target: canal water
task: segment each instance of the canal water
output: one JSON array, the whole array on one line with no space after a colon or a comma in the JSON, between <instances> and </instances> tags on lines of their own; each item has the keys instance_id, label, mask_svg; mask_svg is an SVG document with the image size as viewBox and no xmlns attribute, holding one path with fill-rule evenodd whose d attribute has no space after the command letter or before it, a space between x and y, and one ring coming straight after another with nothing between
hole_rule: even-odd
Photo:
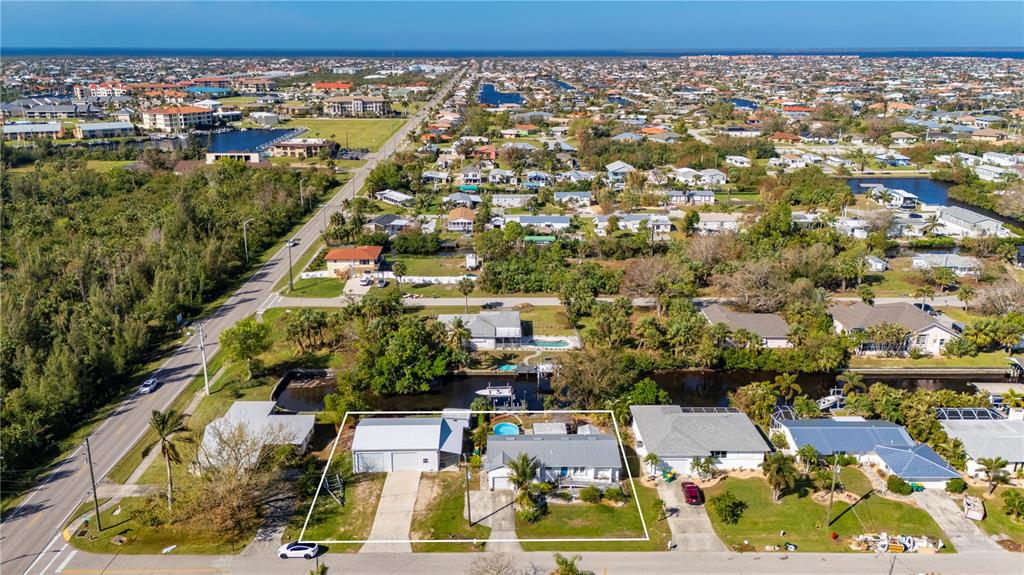
<instances>
[{"instance_id":1,"label":"canal water","mask_svg":"<svg viewBox=\"0 0 1024 575\"><path fill-rule=\"evenodd\" d=\"M255 152L262 151L277 140L287 138L299 132L293 129L249 129L245 130L235 130L209 134L208 152Z\"/></svg>"},{"instance_id":2,"label":"canal water","mask_svg":"<svg viewBox=\"0 0 1024 575\"><path fill-rule=\"evenodd\" d=\"M449 407L467 408L477 396L476 391L492 385L513 385L518 398L529 409L542 409L547 387L539 388L536 377L490 376L452 376L428 392L377 399L372 408L376 410L398 411L411 410L438 410ZM728 393L753 381L771 380L775 374L751 372L706 372L670 371L657 374L653 377L677 405L711 407L728 405ZM892 387L912 391L919 389L930 390L949 389L960 392L975 392L972 382L1003 382L1005 378L998 375L991 376L949 377L865 376L866 383L881 382ZM332 377L316 381L293 381L283 388L277 398L278 405L289 411L322 411L324 397L334 389ZM804 393L813 398L824 397L835 384L835 376L822 374L800 375L798 382Z\"/></svg>"},{"instance_id":3,"label":"canal water","mask_svg":"<svg viewBox=\"0 0 1024 575\"><path fill-rule=\"evenodd\" d=\"M497 90L493 84L484 84L481 89L478 100L480 103L497 107L503 104L521 104L525 101L521 94L513 92L501 92Z\"/></svg>"},{"instance_id":4,"label":"canal water","mask_svg":"<svg viewBox=\"0 0 1024 575\"><path fill-rule=\"evenodd\" d=\"M900 189L915 195L925 204L936 205L949 205L948 198L948 190L952 184L927 178L884 178L859 177L846 179L847 184L855 194L865 193L865 189L860 184L880 184L890 189Z\"/></svg>"}]
</instances>

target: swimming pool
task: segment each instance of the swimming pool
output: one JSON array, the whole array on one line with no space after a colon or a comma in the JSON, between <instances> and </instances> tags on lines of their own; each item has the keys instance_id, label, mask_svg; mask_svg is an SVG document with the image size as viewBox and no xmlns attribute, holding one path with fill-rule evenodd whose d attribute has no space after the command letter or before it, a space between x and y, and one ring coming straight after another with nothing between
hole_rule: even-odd
<instances>
[{"instance_id":1,"label":"swimming pool","mask_svg":"<svg viewBox=\"0 0 1024 575\"><path fill-rule=\"evenodd\" d=\"M507 422L502 422L494 425L494 435L519 435L519 427L515 424Z\"/></svg>"},{"instance_id":2,"label":"swimming pool","mask_svg":"<svg viewBox=\"0 0 1024 575\"><path fill-rule=\"evenodd\" d=\"M543 348L566 348L570 346L570 342L563 340L534 340L532 344L533 346Z\"/></svg>"},{"instance_id":3,"label":"swimming pool","mask_svg":"<svg viewBox=\"0 0 1024 575\"><path fill-rule=\"evenodd\" d=\"M503 372L514 372L518 370L518 366L515 364L504 364L498 367L498 371Z\"/></svg>"}]
</instances>

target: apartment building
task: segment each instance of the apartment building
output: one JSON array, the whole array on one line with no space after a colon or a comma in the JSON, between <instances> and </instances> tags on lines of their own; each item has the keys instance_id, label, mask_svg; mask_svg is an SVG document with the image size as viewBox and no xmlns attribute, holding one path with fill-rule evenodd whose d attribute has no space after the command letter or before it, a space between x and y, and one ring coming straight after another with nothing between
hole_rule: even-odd
<instances>
[{"instance_id":1,"label":"apartment building","mask_svg":"<svg viewBox=\"0 0 1024 575\"><path fill-rule=\"evenodd\" d=\"M102 138L122 137L135 135L136 131L135 126L130 122L117 121L111 122L82 123L75 126L73 131L75 138L81 139Z\"/></svg>"},{"instance_id":2,"label":"apartment building","mask_svg":"<svg viewBox=\"0 0 1024 575\"><path fill-rule=\"evenodd\" d=\"M155 108L144 110L142 114L143 122L143 128L147 130L156 130L166 132L183 132L192 129L212 126L214 122L213 111L207 108L192 106L171 106L173 107Z\"/></svg>"},{"instance_id":3,"label":"apartment building","mask_svg":"<svg viewBox=\"0 0 1024 575\"><path fill-rule=\"evenodd\" d=\"M324 113L329 116L355 117L364 116L383 116L391 113L390 102L384 98L375 96L339 96L326 99L323 104Z\"/></svg>"}]
</instances>

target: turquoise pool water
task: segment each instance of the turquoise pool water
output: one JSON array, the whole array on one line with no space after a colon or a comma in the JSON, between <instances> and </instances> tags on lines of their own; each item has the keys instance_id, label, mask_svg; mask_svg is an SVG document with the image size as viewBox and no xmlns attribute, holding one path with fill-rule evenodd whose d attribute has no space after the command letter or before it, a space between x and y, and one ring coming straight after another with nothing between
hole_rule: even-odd
<instances>
[{"instance_id":1,"label":"turquoise pool water","mask_svg":"<svg viewBox=\"0 0 1024 575\"><path fill-rule=\"evenodd\" d=\"M536 347L547 348L566 348L570 346L569 342L565 340L556 340L548 341L534 340L532 345Z\"/></svg>"},{"instance_id":2,"label":"turquoise pool water","mask_svg":"<svg viewBox=\"0 0 1024 575\"><path fill-rule=\"evenodd\" d=\"M498 371L503 372L514 372L518 370L518 366L514 364L505 364L498 367Z\"/></svg>"},{"instance_id":3,"label":"turquoise pool water","mask_svg":"<svg viewBox=\"0 0 1024 575\"><path fill-rule=\"evenodd\" d=\"M512 423L506 422L502 422L494 425L494 435L519 435L519 429L517 425Z\"/></svg>"}]
</instances>

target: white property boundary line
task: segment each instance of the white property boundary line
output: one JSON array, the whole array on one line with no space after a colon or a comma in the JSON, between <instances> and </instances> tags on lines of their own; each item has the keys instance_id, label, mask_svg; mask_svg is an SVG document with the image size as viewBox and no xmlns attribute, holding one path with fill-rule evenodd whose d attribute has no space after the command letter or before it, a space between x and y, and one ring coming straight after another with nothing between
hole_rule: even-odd
<instances>
[{"instance_id":1,"label":"white property boundary line","mask_svg":"<svg viewBox=\"0 0 1024 575\"><path fill-rule=\"evenodd\" d=\"M578 542L617 542L650 541L650 534L640 504L634 478L632 474L615 414L610 410L528 410L506 411L477 411L459 409L459 413L499 415L538 414L607 414L611 417L623 462L626 469L632 496L643 527L643 537L624 538L620 537L596 538L487 539L483 542L513 543ZM325 466L298 539L305 542L304 536L310 519L314 510L349 415L441 415L443 411L349 411L344 416L337 436L332 444L329 458ZM481 543L479 539L445 539L441 540L397 539L358 539L356 540L331 540L311 541L318 544L344 544L425 543Z\"/></svg>"}]
</instances>

